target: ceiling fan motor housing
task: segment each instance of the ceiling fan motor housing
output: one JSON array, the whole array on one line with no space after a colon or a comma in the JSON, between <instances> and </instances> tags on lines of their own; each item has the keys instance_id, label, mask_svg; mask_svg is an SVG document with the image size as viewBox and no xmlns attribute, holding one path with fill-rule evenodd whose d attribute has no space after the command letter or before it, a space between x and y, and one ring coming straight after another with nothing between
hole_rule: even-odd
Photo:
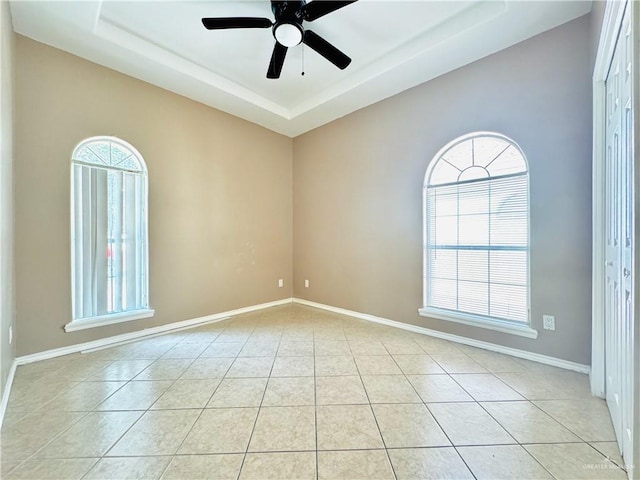
<instances>
[{"instance_id":1,"label":"ceiling fan motor housing","mask_svg":"<svg viewBox=\"0 0 640 480\"><path fill-rule=\"evenodd\" d=\"M209 30L220 30L238 28L272 28L272 33L276 41L274 45L266 78L273 79L279 78L288 49L297 45L303 43L340 69L345 69L351 62L350 58L330 43L310 29L305 30L302 25L304 21L311 22L353 3L358 0L315 0L307 4L305 0L289 1L271 0L271 6L275 19L275 23L268 18L254 17L224 17L202 18L203 26Z\"/></svg>"},{"instance_id":2,"label":"ceiling fan motor housing","mask_svg":"<svg viewBox=\"0 0 640 480\"><path fill-rule=\"evenodd\" d=\"M292 47L297 45L302 42L304 34L304 30L302 26L302 8L306 3L304 0L300 1L276 1L272 0L271 3L272 10L276 21L273 26L272 31L274 38L282 45L288 47Z\"/></svg>"}]
</instances>

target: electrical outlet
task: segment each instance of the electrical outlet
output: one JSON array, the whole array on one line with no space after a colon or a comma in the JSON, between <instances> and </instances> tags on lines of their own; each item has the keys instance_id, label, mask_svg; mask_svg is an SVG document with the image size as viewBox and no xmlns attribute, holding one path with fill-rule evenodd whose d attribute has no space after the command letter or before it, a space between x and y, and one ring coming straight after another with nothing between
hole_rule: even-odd
<instances>
[{"instance_id":1,"label":"electrical outlet","mask_svg":"<svg viewBox=\"0 0 640 480\"><path fill-rule=\"evenodd\" d=\"M10 325L9 328L8 335L9 343L11 346L13 339L13 334L12 325Z\"/></svg>"},{"instance_id":2,"label":"electrical outlet","mask_svg":"<svg viewBox=\"0 0 640 480\"><path fill-rule=\"evenodd\" d=\"M309 288L310 284L310 283L308 279L307 278L304 282L304 284L305 288Z\"/></svg>"},{"instance_id":3,"label":"electrical outlet","mask_svg":"<svg viewBox=\"0 0 640 480\"><path fill-rule=\"evenodd\" d=\"M549 330L554 331L555 329L555 317L551 315L543 315L543 328Z\"/></svg>"},{"instance_id":4,"label":"electrical outlet","mask_svg":"<svg viewBox=\"0 0 640 480\"><path fill-rule=\"evenodd\" d=\"M282 288L284 285L284 281L283 279L279 279L278 282L278 287Z\"/></svg>"}]
</instances>

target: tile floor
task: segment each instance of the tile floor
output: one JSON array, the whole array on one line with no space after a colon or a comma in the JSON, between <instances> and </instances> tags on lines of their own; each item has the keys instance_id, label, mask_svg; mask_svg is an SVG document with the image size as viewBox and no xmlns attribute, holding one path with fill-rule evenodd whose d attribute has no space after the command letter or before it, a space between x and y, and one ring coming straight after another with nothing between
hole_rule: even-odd
<instances>
[{"instance_id":1,"label":"tile floor","mask_svg":"<svg viewBox=\"0 0 640 480\"><path fill-rule=\"evenodd\" d=\"M529 479L626 478L604 402L590 396L587 376L299 305L288 305L240 316L229 320L85 354L76 354L18 367L1 436L1 477L7 479L337 479L411 479L426 478Z\"/></svg>"}]
</instances>

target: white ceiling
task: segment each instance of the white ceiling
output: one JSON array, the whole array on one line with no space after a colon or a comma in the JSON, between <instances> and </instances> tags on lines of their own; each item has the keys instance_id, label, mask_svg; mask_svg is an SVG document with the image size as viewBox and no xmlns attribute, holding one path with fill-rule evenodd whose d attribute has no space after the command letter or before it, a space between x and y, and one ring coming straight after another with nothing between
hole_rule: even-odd
<instances>
[{"instance_id":1,"label":"white ceiling","mask_svg":"<svg viewBox=\"0 0 640 480\"><path fill-rule=\"evenodd\" d=\"M305 22L303 27L314 30L353 59L351 65L342 72L308 47L289 48L280 79L268 80L266 74L274 42L270 29L253 29L208 31L201 24L201 17L249 16L273 18L269 0L237 1L210 0L206 1L36 1L12 0L11 7L14 30L18 33L143 80L292 137L419 84L590 12L591 1L545 1L499 0L437 1L361 0L312 22ZM305 76L301 76L303 56Z\"/></svg>"}]
</instances>

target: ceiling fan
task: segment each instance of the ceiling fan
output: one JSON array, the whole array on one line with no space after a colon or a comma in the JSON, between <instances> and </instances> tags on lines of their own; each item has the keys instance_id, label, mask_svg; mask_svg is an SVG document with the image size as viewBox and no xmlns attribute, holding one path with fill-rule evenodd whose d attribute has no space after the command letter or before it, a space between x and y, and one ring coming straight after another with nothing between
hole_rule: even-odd
<instances>
[{"instance_id":1,"label":"ceiling fan","mask_svg":"<svg viewBox=\"0 0 640 480\"><path fill-rule=\"evenodd\" d=\"M245 28L272 28L273 35L276 40L267 73L267 79L279 79L288 48L304 43L340 69L344 69L352 62L349 57L311 30L303 28L303 21L311 22L341 8L353 3L358 0L344 1L315 0L307 4L305 0L293 1L277 1L271 0L271 7L275 17L275 23L268 18L246 17L202 18L202 22L205 28L211 30Z\"/></svg>"}]
</instances>

